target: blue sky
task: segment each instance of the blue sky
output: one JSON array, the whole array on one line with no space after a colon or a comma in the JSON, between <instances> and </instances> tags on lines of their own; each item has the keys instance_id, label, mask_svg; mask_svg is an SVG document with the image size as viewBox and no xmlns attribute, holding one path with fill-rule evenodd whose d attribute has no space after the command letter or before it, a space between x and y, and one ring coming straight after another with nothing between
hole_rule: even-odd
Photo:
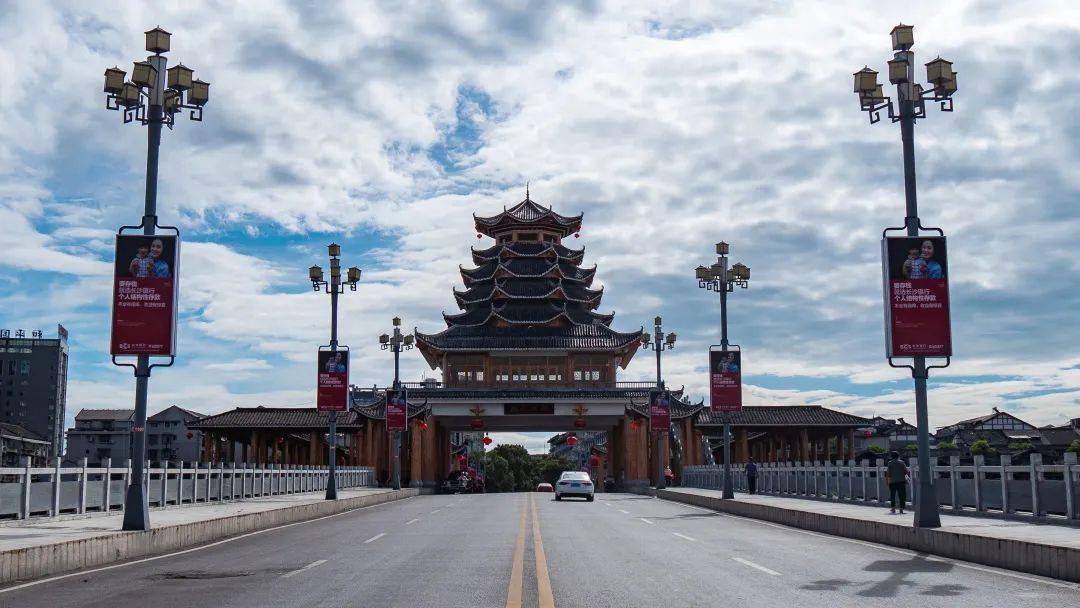
<instances>
[{"instance_id":1,"label":"blue sky","mask_svg":"<svg viewBox=\"0 0 1080 608\"><path fill-rule=\"evenodd\" d=\"M859 414L914 417L910 379L884 362L877 238L882 227L902 223L903 197L898 128L886 123L870 126L851 92L851 73L868 64L883 72L893 24L914 22L918 60L947 56L961 76L954 114L932 110L915 135L923 223L942 226L950 236L955 363L931 380L931 422L938 425L1000 407L1041 425L1080 415L1078 211L1080 130L1066 112L1080 101L1078 8L1067 2L914 2L896 10L860 2L638 3L579 2L325 5L273 1L229 4L15 2L0 18L0 327L52 330L59 321L72 333L69 420L81 407L127 407L134 383L106 357L111 237L118 225L138 221L144 184L145 130L103 109L102 70L142 58L142 31L159 24L174 33L171 61L181 60L213 85L204 123L182 121L164 136L160 190L161 221L183 229L180 352L177 367L154 374L150 410L177 404L207 413L254 404L280 406L312 403L313 350L325 340L328 303L305 286L306 266L323 261L327 242L342 243L345 263L365 269L361 288L343 298L342 340L353 347L357 384L385 383L392 367L376 341L396 314L427 333L441 328L470 245L478 245L470 214L489 214L520 201L527 180L535 200L586 217L579 241L605 290L602 312L616 311L616 328L635 329L660 314L681 339L664 361L668 382L703 396L707 345L717 341L718 303L694 284L692 267L713 261L713 242L733 242L733 257L753 268L752 286L731 299L731 334L744 347L748 404L818 403ZM402 360L407 380L434 374L414 352ZM641 355L620 378L649 379L652 363ZM539 447L541 437L502 437Z\"/></svg>"}]
</instances>

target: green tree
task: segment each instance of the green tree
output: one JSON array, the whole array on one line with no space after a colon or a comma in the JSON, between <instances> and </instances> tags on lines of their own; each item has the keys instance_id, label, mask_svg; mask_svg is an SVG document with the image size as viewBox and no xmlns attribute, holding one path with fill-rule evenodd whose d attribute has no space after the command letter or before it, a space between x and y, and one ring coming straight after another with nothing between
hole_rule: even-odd
<instances>
[{"instance_id":1,"label":"green tree","mask_svg":"<svg viewBox=\"0 0 1080 608\"><path fill-rule=\"evenodd\" d=\"M487 454L486 460L485 490L488 492L508 492L514 490L514 477L509 464L507 460L496 454Z\"/></svg>"},{"instance_id":2,"label":"green tree","mask_svg":"<svg viewBox=\"0 0 1080 608\"><path fill-rule=\"evenodd\" d=\"M546 455L536 460L536 468L538 480L554 484L562 473L566 471L576 470L576 464L572 461L563 457Z\"/></svg>"},{"instance_id":3,"label":"green tree","mask_svg":"<svg viewBox=\"0 0 1080 608\"><path fill-rule=\"evenodd\" d=\"M953 450L957 449L957 445L953 442L949 441L944 441L937 444L937 448L940 450Z\"/></svg>"},{"instance_id":4,"label":"green tree","mask_svg":"<svg viewBox=\"0 0 1080 608\"><path fill-rule=\"evenodd\" d=\"M869 447L869 451L875 454L882 454L886 452L886 450L880 446L876 445L873 445Z\"/></svg>"},{"instance_id":5,"label":"green tree","mask_svg":"<svg viewBox=\"0 0 1080 608\"><path fill-rule=\"evenodd\" d=\"M1033 448L1033 444L1029 441L1025 440L1023 441L1019 441L1011 442L1007 445L1009 450L1015 452L1019 452L1031 449Z\"/></svg>"},{"instance_id":6,"label":"green tree","mask_svg":"<svg viewBox=\"0 0 1080 608\"><path fill-rule=\"evenodd\" d=\"M1072 441L1069 447L1067 448L1067 452L1076 453L1080 454L1080 439Z\"/></svg>"},{"instance_id":7,"label":"green tree","mask_svg":"<svg viewBox=\"0 0 1080 608\"><path fill-rule=\"evenodd\" d=\"M979 439L971 444L969 451L972 456L981 455L993 455L997 454L997 450L991 446L987 439Z\"/></svg>"},{"instance_id":8,"label":"green tree","mask_svg":"<svg viewBox=\"0 0 1080 608\"><path fill-rule=\"evenodd\" d=\"M507 444L502 444L492 449L488 454L498 456L506 461L513 479L513 490L520 491L532 490L535 486L535 477L532 459L525 448L521 445Z\"/></svg>"}]
</instances>

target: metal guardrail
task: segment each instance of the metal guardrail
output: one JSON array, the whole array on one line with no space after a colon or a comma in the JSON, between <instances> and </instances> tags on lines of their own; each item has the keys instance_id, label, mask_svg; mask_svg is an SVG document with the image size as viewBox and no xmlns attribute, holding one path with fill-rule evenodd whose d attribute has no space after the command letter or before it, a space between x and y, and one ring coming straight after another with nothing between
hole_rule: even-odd
<instances>
[{"instance_id":1,"label":"metal guardrail","mask_svg":"<svg viewBox=\"0 0 1080 608\"><path fill-rule=\"evenodd\" d=\"M329 474L326 466L272 465L259 467L242 463L189 463L179 462L146 469L147 483L150 507L181 506L256 497L324 490ZM86 458L79 467L61 467L58 459L53 467L0 467L0 519L26 519L31 517L100 512L122 511L126 489L131 478L130 460L121 468L113 467L107 459L102 467L86 467ZM375 471L370 467L337 467L336 478L338 488L377 486Z\"/></svg>"},{"instance_id":2,"label":"metal guardrail","mask_svg":"<svg viewBox=\"0 0 1080 608\"><path fill-rule=\"evenodd\" d=\"M950 457L950 464L934 466L935 488L939 505L946 508L945 513L960 515L991 515L1050 523L1080 524L1080 469L1076 454L1066 454L1064 464L1043 465L1040 454L1032 454L1030 464L1012 464L1010 456L1002 456L1000 465L986 465L983 456L975 456L972 465L960 465L958 456ZM813 498L861 504L888 505L889 493L885 480L885 460L877 459L872 465L868 460L807 463L758 463L757 493L770 495ZM722 488L723 474L722 465L685 466L681 482L682 486L718 490ZM914 457L909 462L912 477L907 482L909 503L915 503L919 471ZM734 489L748 491L744 464L732 464Z\"/></svg>"}]
</instances>

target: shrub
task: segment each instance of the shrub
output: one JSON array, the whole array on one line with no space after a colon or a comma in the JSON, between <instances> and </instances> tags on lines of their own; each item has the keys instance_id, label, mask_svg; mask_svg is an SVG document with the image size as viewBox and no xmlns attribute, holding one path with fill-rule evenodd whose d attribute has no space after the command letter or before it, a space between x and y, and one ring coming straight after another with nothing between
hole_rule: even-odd
<instances>
[{"instance_id":1,"label":"shrub","mask_svg":"<svg viewBox=\"0 0 1080 608\"><path fill-rule=\"evenodd\" d=\"M1023 441L1010 442L1007 448L1011 451L1018 452L1028 450L1033 448L1033 444L1029 441Z\"/></svg>"},{"instance_id":2,"label":"shrub","mask_svg":"<svg viewBox=\"0 0 1080 608\"><path fill-rule=\"evenodd\" d=\"M905 451L912 452L917 452L918 448L917 444L907 444L904 448Z\"/></svg>"},{"instance_id":3,"label":"shrub","mask_svg":"<svg viewBox=\"0 0 1080 608\"><path fill-rule=\"evenodd\" d=\"M971 444L969 451L972 456L981 455L995 455L998 451L991 446L988 441L984 439L980 439Z\"/></svg>"},{"instance_id":4,"label":"shrub","mask_svg":"<svg viewBox=\"0 0 1080 608\"><path fill-rule=\"evenodd\" d=\"M957 445L953 442L949 441L944 441L937 444L938 449L943 450L953 450L957 449Z\"/></svg>"},{"instance_id":5,"label":"shrub","mask_svg":"<svg viewBox=\"0 0 1080 608\"><path fill-rule=\"evenodd\" d=\"M885 449L879 446L875 445L869 447L869 451L875 454L883 454L887 451Z\"/></svg>"},{"instance_id":6,"label":"shrub","mask_svg":"<svg viewBox=\"0 0 1080 608\"><path fill-rule=\"evenodd\" d=\"M1070 445L1067 449L1066 452L1076 453L1080 454L1080 439L1072 441Z\"/></svg>"}]
</instances>

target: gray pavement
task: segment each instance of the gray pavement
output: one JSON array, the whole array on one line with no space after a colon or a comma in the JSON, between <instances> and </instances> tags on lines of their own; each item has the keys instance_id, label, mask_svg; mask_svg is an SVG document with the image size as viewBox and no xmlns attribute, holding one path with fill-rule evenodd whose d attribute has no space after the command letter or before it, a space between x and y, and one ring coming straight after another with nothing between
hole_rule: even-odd
<instances>
[{"instance_id":1,"label":"gray pavement","mask_svg":"<svg viewBox=\"0 0 1080 608\"><path fill-rule=\"evenodd\" d=\"M420 496L251 535L183 553L0 591L0 606L40 607L66 606L111 607L132 605L252 607L257 606L379 606L498 607L516 605L535 607L711 606L890 607L1080 607L1080 585L917 555L902 550L817 534L636 495L598 494L596 502L552 501L550 494L495 494L470 496Z\"/></svg>"}]
</instances>

